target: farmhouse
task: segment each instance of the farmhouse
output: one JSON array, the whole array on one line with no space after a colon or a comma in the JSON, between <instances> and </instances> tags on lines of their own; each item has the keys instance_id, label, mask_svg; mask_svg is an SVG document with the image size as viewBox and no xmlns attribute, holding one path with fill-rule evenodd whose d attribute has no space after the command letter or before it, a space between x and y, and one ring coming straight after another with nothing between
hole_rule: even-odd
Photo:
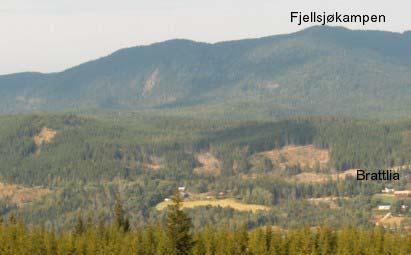
<instances>
[{"instance_id":1,"label":"farmhouse","mask_svg":"<svg viewBox=\"0 0 411 255\"><path fill-rule=\"evenodd\" d=\"M394 191L396 190L392 189L386 187L380 192L385 193L394 193Z\"/></svg>"}]
</instances>

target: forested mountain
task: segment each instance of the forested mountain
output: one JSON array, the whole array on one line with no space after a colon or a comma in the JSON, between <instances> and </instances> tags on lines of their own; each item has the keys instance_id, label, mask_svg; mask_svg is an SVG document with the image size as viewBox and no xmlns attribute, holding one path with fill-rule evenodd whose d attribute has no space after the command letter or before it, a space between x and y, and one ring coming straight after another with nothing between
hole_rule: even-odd
<instances>
[{"instance_id":1,"label":"forested mountain","mask_svg":"<svg viewBox=\"0 0 411 255\"><path fill-rule=\"evenodd\" d=\"M0 111L4 113L28 111L82 108L120 108L135 109L158 108L181 111L201 110L205 114L216 117L249 118L258 116L267 117L281 117L299 114L342 114L346 115L390 118L409 115L411 107L411 36L409 32L403 34L374 31L355 31L334 27L313 27L293 34L210 44L183 40L174 40L120 50L106 57L89 62L58 73L45 74L35 73L23 73L0 76Z\"/></svg>"}]
</instances>

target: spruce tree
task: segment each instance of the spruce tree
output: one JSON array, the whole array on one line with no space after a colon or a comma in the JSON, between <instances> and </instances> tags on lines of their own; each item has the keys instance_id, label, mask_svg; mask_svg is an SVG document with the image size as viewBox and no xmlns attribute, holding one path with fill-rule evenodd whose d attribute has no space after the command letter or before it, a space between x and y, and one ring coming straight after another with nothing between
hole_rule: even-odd
<instances>
[{"instance_id":1,"label":"spruce tree","mask_svg":"<svg viewBox=\"0 0 411 255\"><path fill-rule=\"evenodd\" d=\"M182 210L182 199L178 191L172 199L173 204L168 207L167 224L167 235L169 242L170 247L173 252L173 255L188 255L192 253L192 249L194 245L193 237L190 231L192 224L190 217Z\"/></svg>"},{"instance_id":2,"label":"spruce tree","mask_svg":"<svg viewBox=\"0 0 411 255\"><path fill-rule=\"evenodd\" d=\"M248 249L249 235L248 237L247 225L244 224L239 230L235 231L234 235L235 247L236 251L235 254L241 255L245 255L249 254Z\"/></svg>"},{"instance_id":3,"label":"spruce tree","mask_svg":"<svg viewBox=\"0 0 411 255\"><path fill-rule=\"evenodd\" d=\"M125 232L129 232L131 227L129 219L125 215L125 213L123 209L122 202L119 200L121 199L117 199L115 207L115 225L117 228L117 229Z\"/></svg>"},{"instance_id":4,"label":"spruce tree","mask_svg":"<svg viewBox=\"0 0 411 255\"><path fill-rule=\"evenodd\" d=\"M120 200L121 199L117 199L115 207L115 226L119 229L121 229L123 227L124 221L124 213L122 204Z\"/></svg>"},{"instance_id":5,"label":"spruce tree","mask_svg":"<svg viewBox=\"0 0 411 255\"><path fill-rule=\"evenodd\" d=\"M77 236L82 235L85 231L86 227L81 214L80 211L77 216L77 219L74 231L74 234Z\"/></svg>"}]
</instances>

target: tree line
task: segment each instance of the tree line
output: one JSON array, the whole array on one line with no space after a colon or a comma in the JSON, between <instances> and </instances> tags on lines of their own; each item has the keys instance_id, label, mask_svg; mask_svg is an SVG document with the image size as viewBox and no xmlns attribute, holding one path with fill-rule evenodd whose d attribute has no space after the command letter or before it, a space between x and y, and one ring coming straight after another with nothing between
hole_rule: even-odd
<instances>
[{"instance_id":1,"label":"tree line","mask_svg":"<svg viewBox=\"0 0 411 255\"><path fill-rule=\"evenodd\" d=\"M341 255L362 254L366 255L391 254L411 254L411 234L387 231L381 228L366 230L353 227L347 227L336 230L326 226L315 228L302 228L290 231L275 229L270 226L249 230L245 226L235 230L229 230L223 227L219 228L208 226L203 230L198 232L192 231L191 219L181 208L181 199L178 194L173 197L173 204L168 207L166 224L153 224L144 228L132 228L120 202L115 205L115 218L111 225L106 225L103 220L95 222L91 217L84 219L81 214L78 215L77 222L73 230L57 233L53 229L48 230L43 227L28 228L18 221L14 215L0 224L0 254L9 255L31 254L40 255L108 254L167 255L296 255L314 254L323 255L336 254Z\"/></svg>"}]
</instances>

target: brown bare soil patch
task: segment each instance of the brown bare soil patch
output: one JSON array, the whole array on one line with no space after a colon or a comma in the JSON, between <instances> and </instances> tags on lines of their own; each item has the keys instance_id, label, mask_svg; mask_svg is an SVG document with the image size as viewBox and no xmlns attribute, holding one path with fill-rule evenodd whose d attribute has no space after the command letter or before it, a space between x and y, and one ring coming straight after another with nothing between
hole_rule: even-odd
<instances>
[{"instance_id":1,"label":"brown bare soil patch","mask_svg":"<svg viewBox=\"0 0 411 255\"><path fill-rule=\"evenodd\" d=\"M326 168L330 159L330 154L328 150L324 149L320 149L313 146L314 145L298 146L290 145L280 149L276 149L259 153L256 155L261 155L266 157L270 159L273 163L284 169L287 167L297 166L298 165L303 168L312 168L317 165L321 168Z\"/></svg>"},{"instance_id":2,"label":"brown bare soil patch","mask_svg":"<svg viewBox=\"0 0 411 255\"><path fill-rule=\"evenodd\" d=\"M34 141L37 147L39 147L43 144L46 144L51 142L56 135L58 133L54 130L50 129L44 126L38 135L34 137Z\"/></svg>"},{"instance_id":3,"label":"brown bare soil patch","mask_svg":"<svg viewBox=\"0 0 411 255\"><path fill-rule=\"evenodd\" d=\"M398 227L402 224L401 223L404 219L404 217L400 217L392 216L386 219L379 223L385 226L394 226Z\"/></svg>"},{"instance_id":4,"label":"brown bare soil patch","mask_svg":"<svg viewBox=\"0 0 411 255\"><path fill-rule=\"evenodd\" d=\"M388 213L382 217L380 217L376 218L376 226L381 226L385 228L398 228L400 227L402 223L407 222L407 217L394 216L390 213ZM408 228L410 227L408 226L403 226Z\"/></svg>"},{"instance_id":5,"label":"brown bare soil patch","mask_svg":"<svg viewBox=\"0 0 411 255\"><path fill-rule=\"evenodd\" d=\"M24 204L32 202L37 200L50 193L51 193L51 190L37 187L26 187L18 185L6 184L0 183L0 199L9 203L14 204L21 208Z\"/></svg>"},{"instance_id":6,"label":"brown bare soil patch","mask_svg":"<svg viewBox=\"0 0 411 255\"><path fill-rule=\"evenodd\" d=\"M150 156L148 162L139 163L141 167L145 168L146 169L154 170L158 170L163 167L163 164L161 163L164 163L162 159L159 157L154 156Z\"/></svg>"},{"instance_id":7,"label":"brown bare soil patch","mask_svg":"<svg viewBox=\"0 0 411 255\"><path fill-rule=\"evenodd\" d=\"M203 165L200 167L198 167L193 170L196 174L200 174L211 175L217 176L221 174L221 164L220 162L215 156L208 152L204 153L200 153L196 155L196 159Z\"/></svg>"},{"instance_id":8,"label":"brown bare soil patch","mask_svg":"<svg viewBox=\"0 0 411 255\"><path fill-rule=\"evenodd\" d=\"M153 170L159 170L162 166L162 165L154 163L143 163L140 165L144 168L150 169Z\"/></svg>"}]
</instances>

